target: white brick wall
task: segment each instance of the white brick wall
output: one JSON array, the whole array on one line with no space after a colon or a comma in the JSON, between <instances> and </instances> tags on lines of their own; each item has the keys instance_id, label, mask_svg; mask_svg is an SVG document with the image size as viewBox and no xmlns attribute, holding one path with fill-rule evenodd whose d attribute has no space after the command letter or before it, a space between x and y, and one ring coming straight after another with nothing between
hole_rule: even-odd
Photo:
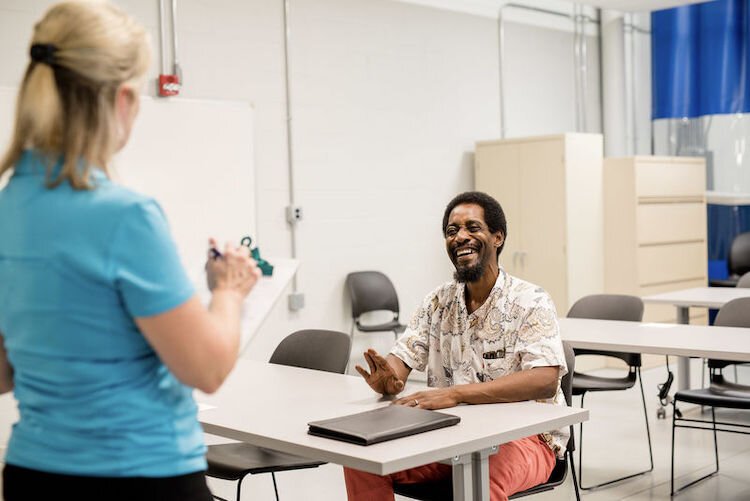
<instances>
[{"instance_id":1,"label":"white brick wall","mask_svg":"<svg viewBox=\"0 0 750 501\"><path fill-rule=\"evenodd\" d=\"M291 55L296 202L304 207L305 218L298 231L299 289L306 294L307 307L299 313L288 313L284 299L273 312L245 356L265 360L282 337L293 330L310 327L349 330L348 305L343 288L345 274L352 270L379 269L390 275L399 293L404 321L429 291L451 276L450 264L445 255L440 230L443 207L454 194L473 187L473 141L498 136L498 82L496 21L492 19L385 0L291 0ZM264 255L289 256L291 238L283 216L288 197L283 70L282 0L179 0L179 48L185 78L184 97L246 100L254 103L258 234ZM506 31L506 89L508 132L513 135L561 132L575 128L571 33L509 22ZM27 60L26 51L32 25L51 2L44 0L0 0L0 85L17 85ZM344 499L340 469L332 465L316 470L280 475L282 497L318 500ZM158 0L122 0L118 2L150 28L155 51L151 74L154 79L159 69ZM598 54L591 43L589 122L592 130L599 130ZM391 335L358 335L354 349L355 355L370 346L385 352L392 343ZM260 497L271 495L268 476L249 479L247 489ZM219 494L230 496L228 483L216 482Z\"/></svg>"},{"instance_id":2,"label":"white brick wall","mask_svg":"<svg viewBox=\"0 0 750 501\"><path fill-rule=\"evenodd\" d=\"M439 227L444 206L455 193L473 188L473 143L498 135L498 81L496 20L387 0L291 0L291 56L296 202L304 208L305 218L298 230L299 289L306 294L307 307L299 313L288 313L284 300L274 311L246 356L265 360L280 338L298 328L315 327L349 330L348 305L342 288L347 271L379 268L392 278L400 295L404 321L429 291L451 275L444 251ZM283 70L282 0L181 0L178 4L180 55L185 78L184 97L247 100L255 106L258 235L264 255L289 256L291 239L283 216L288 197ZM506 76L507 124L509 135L561 132L574 129L572 33L509 22L506 32ZM51 1L0 0L0 85L17 85L26 62L26 49L32 25ZM152 77L159 69L158 0L119 0L120 4L150 28L155 50ZM590 129L599 130L598 59L594 42L590 46ZM387 351L392 338L387 335L361 336L355 345L355 354L370 346Z\"/></svg>"}]
</instances>

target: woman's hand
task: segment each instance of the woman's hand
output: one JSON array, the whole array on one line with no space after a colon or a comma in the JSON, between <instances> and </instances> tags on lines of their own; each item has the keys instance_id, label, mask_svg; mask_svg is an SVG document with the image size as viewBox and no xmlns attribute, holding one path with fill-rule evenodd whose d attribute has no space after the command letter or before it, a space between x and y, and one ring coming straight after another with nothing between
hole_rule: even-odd
<instances>
[{"instance_id":1,"label":"woman's hand","mask_svg":"<svg viewBox=\"0 0 750 501\"><path fill-rule=\"evenodd\" d=\"M227 243L220 257L214 258L210 250L206 265L208 287L213 292L217 290L226 290L238 293L242 299L247 296L260 277L261 272L256 263L249 255L249 250L246 246L234 247ZM217 248L215 239L209 239L209 249Z\"/></svg>"},{"instance_id":2,"label":"woman's hand","mask_svg":"<svg viewBox=\"0 0 750 501\"><path fill-rule=\"evenodd\" d=\"M461 403L458 398L455 388L442 388L417 392L400 398L392 403L394 405L400 405L434 410L453 407Z\"/></svg>"},{"instance_id":3,"label":"woman's hand","mask_svg":"<svg viewBox=\"0 0 750 501\"><path fill-rule=\"evenodd\" d=\"M377 353L374 349L370 348L363 354L369 366L370 372L368 373L365 369L358 365L354 368L361 374L368 384L374 391L383 395L394 395L402 391L404 387L404 382L400 380L396 372L386 359Z\"/></svg>"}]
</instances>

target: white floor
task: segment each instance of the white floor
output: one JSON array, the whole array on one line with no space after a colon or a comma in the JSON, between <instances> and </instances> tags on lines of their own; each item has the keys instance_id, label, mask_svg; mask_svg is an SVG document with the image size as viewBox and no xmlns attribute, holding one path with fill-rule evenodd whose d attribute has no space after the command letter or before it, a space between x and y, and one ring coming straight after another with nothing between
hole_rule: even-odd
<instances>
[{"instance_id":1,"label":"white floor","mask_svg":"<svg viewBox=\"0 0 750 501\"><path fill-rule=\"evenodd\" d=\"M648 467L648 457L640 395L637 387L628 391L586 395L586 405L592 417L585 427L584 479L588 485ZM656 420L656 411L658 406L656 385L665 379L666 370L662 367L645 371L643 375L654 454L654 472L595 491L581 491L584 501L615 500L625 499L630 501L669 500L671 407L665 420ZM750 500L750 436L719 433L720 473L675 496L676 501L718 500ZM316 469L277 474L280 499L284 501L342 501L346 499L341 467L334 465L326 465ZM713 465L713 445L711 432L681 429L677 431L676 467L679 485L710 471ZM243 486L243 500L274 500L270 474L247 477ZM11 399L4 397L0 400L0 443L5 443L9 430L5 424L11 422L15 413ZM575 499L570 476L565 484L552 491L529 498L542 501ZM217 495L233 500L235 495L234 483L211 479L208 484ZM721 416L750 424L750 412L724 412ZM699 360L693 360L693 387L700 386ZM742 367L740 373L740 381L750 381L750 367ZM700 409L683 409L697 416ZM397 496L398 501L406 500Z\"/></svg>"}]
</instances>

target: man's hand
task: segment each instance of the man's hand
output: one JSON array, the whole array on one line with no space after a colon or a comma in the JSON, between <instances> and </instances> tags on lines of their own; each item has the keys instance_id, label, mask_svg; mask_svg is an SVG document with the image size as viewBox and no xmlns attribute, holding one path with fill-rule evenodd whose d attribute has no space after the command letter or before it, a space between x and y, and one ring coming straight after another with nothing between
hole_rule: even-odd
<instances>
[{"instance_id":1,"label":"man's hand","mask_svg":"<svg viewBox=\"0 0 750 501\"><path fill-rule=\"evenodd\" d=\"M433 410L453 407L461 403L458 398L455 388L450 387L417 392L398 399L393 402L394 405L401 405Z\"/></svg>"},{"instance_id":2,"label":"man's hand","mask_svg":"<svg viewBox=\"0 0 750 501\"><path fill-rule=\"evenodd\" d=\"M370 371L369 373L359 365L355 365L355 369L361 374L368 384L374 391L383 395L396 395L404 389L404 382L399 379L397 374L385 358L378 354L374 349L370 348L364 353L364 357L368 364Z\"/></svg>"}]
</instances>

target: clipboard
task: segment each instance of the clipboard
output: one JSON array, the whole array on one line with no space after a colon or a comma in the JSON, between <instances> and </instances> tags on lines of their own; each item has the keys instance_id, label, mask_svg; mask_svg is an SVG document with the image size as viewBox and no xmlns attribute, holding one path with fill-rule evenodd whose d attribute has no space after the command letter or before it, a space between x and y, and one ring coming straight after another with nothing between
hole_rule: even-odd
<instances>
[{"instance_id":1,"label":"clipboard","mask_svg":"<svg viewBox=\"0 0 750 501\"><path fill-rule=\"evenodd\" d=\"M446 427L455 425L460 422L460 417L445 413L412 407L407 407L399 405L389 405L372 410L331 419L315 421L308 423L308 434L343 441L365 446Z\"/></svg>"}]
</instances>

